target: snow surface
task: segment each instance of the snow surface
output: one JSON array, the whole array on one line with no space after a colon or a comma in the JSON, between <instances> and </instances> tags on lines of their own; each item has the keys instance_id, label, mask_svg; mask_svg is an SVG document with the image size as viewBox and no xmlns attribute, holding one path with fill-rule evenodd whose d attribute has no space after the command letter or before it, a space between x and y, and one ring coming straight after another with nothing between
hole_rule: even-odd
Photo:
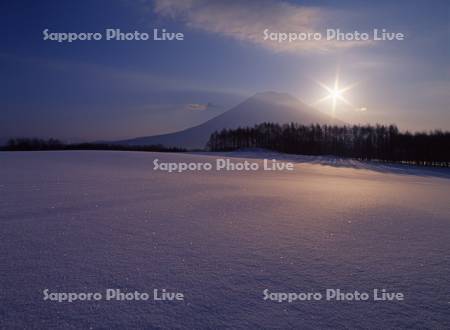
<instances>
[{"instance_id":1,"label":"snow surface","mask_svg":"<svg viewBox=\"0 0 450 330\"><path fill-rule=\"evenodd\" d=\"M152 170L155 157L165 161L211 161L220 156L247 157L259 162L265 154L252 152L216 155L91 151L53 152L0 152L0 219L1 223L0 286L0 328L212 328L292 328L313 329L336 328L422 328L439 329L449 328L450 218L450 181L448 171L320 158L275 155L296 161L295 172L194 172L169 174ZM57 303L42 300L45 287L58 292L104 291L107 287L148 292L159 287L182 292L187 296L185 302L91 302ZM264 301L262 291L266 288L273 292L322 291L328 288L364 291L381 288L404 293L406 298L404 302L330 302L326 301L283 303Z\"/></svg>"}]
</instances>

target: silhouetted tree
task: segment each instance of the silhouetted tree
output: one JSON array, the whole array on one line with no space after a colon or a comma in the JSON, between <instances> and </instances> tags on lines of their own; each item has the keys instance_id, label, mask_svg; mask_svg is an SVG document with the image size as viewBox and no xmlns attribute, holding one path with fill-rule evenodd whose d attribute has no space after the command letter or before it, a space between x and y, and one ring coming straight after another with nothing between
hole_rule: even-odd
<instances>
[{"instance_id":1,"label":"silhouetted tree","mask_svg":"<svg viewBox=\"0 0 450 330\"><path fill-rule=\"evenodd\" d=\"M214 132L208 141L207 148L212 151L226 151L244 148L265 148L281 152L311 155L330 155L356 158L362 160L372 160L409 163L422 165L449 166L450 162L450 132L437 131L412 133L408 132L401 133L395 125L359 125L349 126L311 125L307 126L294 123L282 125L271 123L264 123L251 127L232 129L224 129L219 132Z\"/></svg>"}]
</instances>

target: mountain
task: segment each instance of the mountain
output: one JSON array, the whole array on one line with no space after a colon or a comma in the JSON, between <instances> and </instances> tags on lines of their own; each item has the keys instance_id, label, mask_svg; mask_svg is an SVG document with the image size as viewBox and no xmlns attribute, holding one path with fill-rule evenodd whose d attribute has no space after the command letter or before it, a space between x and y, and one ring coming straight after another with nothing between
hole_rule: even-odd
<instances>
[{"instance_id":1,"label":"mountain","mask_svg":"<svg viewBox=\"0 0 450 330\"><path fill-rule=\"evenodd\" d=\"M271 122L283 124L293 122L303 124L345 124L340 121L305 104L296 98L286 93L270 92L265 92L256 94L233 108L216 117L209 120L202 124L174 133L137 138L114 142L118 144L135 145L150 145L161 144L168 147L181 147L191 149L200 148L204 148L210 136L210 134L217 130L249 126L253 126L265 122Z\"/></svg>"}]
</instances>

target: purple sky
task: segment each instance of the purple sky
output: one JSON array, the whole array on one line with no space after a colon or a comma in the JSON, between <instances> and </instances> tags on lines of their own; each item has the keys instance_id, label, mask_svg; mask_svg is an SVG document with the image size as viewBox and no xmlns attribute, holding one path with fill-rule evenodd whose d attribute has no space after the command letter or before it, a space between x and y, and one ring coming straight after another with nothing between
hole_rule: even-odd
<instances>
[{"instance_id":1,"label":"purple sky","mask_svg":"<svg viewBox=\"0 0 450 330\"><path fill-rule=\"evenodd\" d=\"M118 139L176 131L202 122L217 115L255 93L270 90L289 93L325 112L331 111L331 100L315 103L328 94L317 82L332 86L338 67L340 74L340 86L357 83L355 87L343 94L348 103L337 101L335 115L349 123L396 123L401 129L424 130L437 128L450 130L449 1L378 1L371 4L364 1L180 1L168 0L146 1L18 1L1 3L3 37L0 59L2 78L0 93L0 138L19 136L55 137L67 140ZM119 28L124 31L152 32L153 27L184 33L185 40L168 42L144 41L89 41L66 43L44 40L42 32L46 28L53 32L103 32L107 28ZM264 40L262 31L267 28L271 31L288 32L318 32L325 34L326 29L339 29L346 32L356 31L372 33L374 28L403 33L407 37L402 41L353 42L320 41L283 43Z\"/></svg>"}]
</instances>

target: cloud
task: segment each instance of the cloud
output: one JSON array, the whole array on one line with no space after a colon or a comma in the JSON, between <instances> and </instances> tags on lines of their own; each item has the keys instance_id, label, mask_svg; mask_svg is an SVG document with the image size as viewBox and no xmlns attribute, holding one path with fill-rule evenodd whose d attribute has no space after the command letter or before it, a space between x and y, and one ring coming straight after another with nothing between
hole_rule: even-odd
<instances>
[{"instance_id":1,"label":"cloud","mask_svg":"<svg viewBox=\"0 0 450 330\"><path fill-rule=\"evenodd\" d=\"M198 111L213 110L218 110L222 109L222 107L218 105L216 105L210 102L204 104L202 103L192 103L187 105L186 108L188 110Z\"/></svg>"},{"instance_id":2,"label":"cloud","mask_svg":"<svg viewBox=\"0 0 450 330\"><path fill-rule=\"evenodd\" d=\"M207 105L205 104L199 104L195 103L193 104L188 104L187 107L188 110L202 111L207 109Z\"/></svg>"},{"instance_id":3,"label":"cloud","mask_svg":"<svg viewBox=\"0 0 450 330\"><path fill-rule=\"evenodd\" d=\"M243 1L231 0L227 1L189 0L182 1L176 0L154 0L154 12L161 17L182 21L188 27L259 45L277 52L292 51L327 51L340 48L368 45L371 41L325 41L325 31L328 24L333 25L328 28L334 28L339 20L344 21L350 17L352 13L310 6L302 6L282 1L269 0L251 1ZM273 40L264 40L264 32L267 28L269 32L290 33L309 33L320 32L323 40L318 40L287 42L280 42Z\"/></svg>"}]
</instances>

